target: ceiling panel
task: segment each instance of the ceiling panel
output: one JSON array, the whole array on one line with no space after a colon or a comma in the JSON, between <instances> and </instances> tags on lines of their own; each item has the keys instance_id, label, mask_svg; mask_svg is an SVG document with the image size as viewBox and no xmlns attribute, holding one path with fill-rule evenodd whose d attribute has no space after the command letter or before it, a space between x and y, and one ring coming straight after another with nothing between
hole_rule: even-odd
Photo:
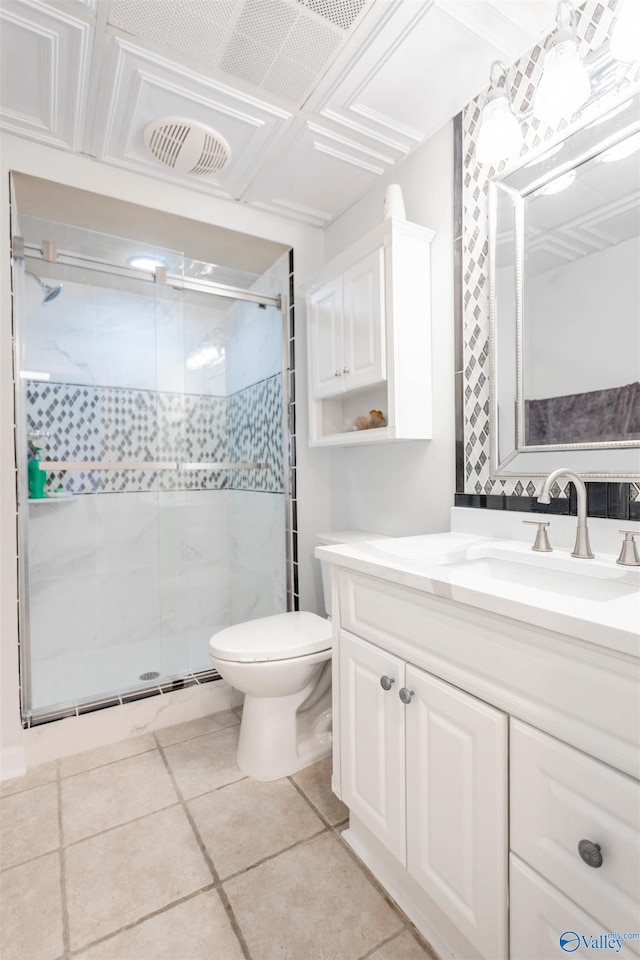
<instances>
[{"instance_id":1,"label":"ceiling panel","mask_svg":"<svg viewBox=\"0 0 640 960\"><path fill-rule=\"evenodd\" d=\"M72 150L79 149L89 76L89 57L93 35L92 26L44 3L5 1L0 8L0 123L7 130Z\"/></svg>"},{"instance_id":2,"label":"ceiling panel","mask_svg":"<svg viewBox=\"0 0 640 960\"><path fill-rule=\"evenodd\" d=\"M261 178L253 185L244 199L252 204L319 225L323 225L365 192L393 163L393 158L377 150L368 149L358 143L317 124L299 122L294 136Z\"/></svg>"}]
</instances>

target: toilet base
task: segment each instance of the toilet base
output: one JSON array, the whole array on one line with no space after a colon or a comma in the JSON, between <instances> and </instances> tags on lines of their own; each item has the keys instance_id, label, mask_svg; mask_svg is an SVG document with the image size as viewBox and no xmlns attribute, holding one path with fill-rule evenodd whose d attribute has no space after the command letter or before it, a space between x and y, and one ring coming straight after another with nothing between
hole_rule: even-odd
<instances>
[{"instance_id":1,"label":"toilet base","mask_svg":"<svg viewBox=\"0 0 640 960\"><path fill-rule=\"evenodd\" d=\"M264 781L270 781L290 775L331 753L332 743L330 716L330 690L307 712L296 712L314 689L315 683L311 683L302 691L291 696L274 698L245 696L237 754L237 763L241 770L253 779Z\"/></svg>"}]
</instances>

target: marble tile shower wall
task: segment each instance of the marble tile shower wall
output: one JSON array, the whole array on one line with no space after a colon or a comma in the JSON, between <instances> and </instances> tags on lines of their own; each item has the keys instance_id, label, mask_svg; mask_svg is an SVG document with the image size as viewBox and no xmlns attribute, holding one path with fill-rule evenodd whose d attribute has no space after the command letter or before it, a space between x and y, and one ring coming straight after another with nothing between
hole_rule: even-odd
<instances>
[{"instance_id":1,"label":"marble tile shower wall","mask_svg":"<svg viewBox=\"0 0 640 960\"><path fill-rule=\"evenodd\" d=\"M229 596L231 624L286 611L287 607L286 517L287 505L284 488L282 380L283 316L274 306L263 309L251 303L238 303L232 308L227 343L226 372L228 415L229 459L235 461L262 461L268 463L268 468L251 471L231 471L229 497L229 559L230 585ZM255 285L260 293L275 296L289 287L289 258L286 254Z\"/></svg>"},{"instance_id":2,"label":"marble tile shower wall","mask_svg":"<svg viewBox=\"0 0 640 960\"><path fill-rule=\"evenodd\" d=\"M506 479L493 480L490 475L489 380L488 182L495 169L477 162L475 152L481 110L485 96L484 92L467 105L462 113L462 198L463 220L462 232L463 390L463 432L464 490L466 494L506 495L527 498L537 494L542 482L541 478ZM577 30L580 54L586 57L609 39L614 22L617 0L588 0L577 9ZM529 109L542 72L542 47L538 45L509 68L509 81L515 111L520 112ZM534 149L556 132L540 124L534 117L522 123L525 138L523 155ZM631 500L640 500L640 485L629 484ZM554 496L569 497L569 484L554 489Z\"/></svg>"}]
</instances>

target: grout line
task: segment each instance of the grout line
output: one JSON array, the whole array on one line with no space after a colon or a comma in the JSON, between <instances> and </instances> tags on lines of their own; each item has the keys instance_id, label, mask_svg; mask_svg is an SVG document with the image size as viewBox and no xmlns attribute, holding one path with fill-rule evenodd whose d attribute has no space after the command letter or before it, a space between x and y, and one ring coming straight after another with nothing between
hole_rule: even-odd
<instances>
[{"instance_id":1,"label":"grout line","mask_svg":"<svg viewBox=\"0 0 640 960\"><path fill-rule=\"evenodd\" d=\"M61 765L59 769L59 775L61 780L69 780L115 764L128 760L133 760L146 754L154 752L157 748L153 746L140 751L140 752L132 754L92 766L85 769L66 774L62 773ZM63 760L71 759L74 755L73 754L68 757L61 758L57 761L60 765Z\"/></svg>"},{"instance_id":2,"label":"grout line","mask_svg":"<svg viewBox=\"0 0 640 960\"><path fill-rule=\"evenodd\" d=\"M92 840L97 837L103 836L121 828L140 821L180 805L180 802L177 798L175 801L157 809L152 810L131 819L123 821L101 830L94 832L71 842L66 845L65 849L69 849L87 841Z\"/></svg>"},{"instance_id":3,"label":"grout line","mask_svg":"<svg viewBox=\"0 0 640 960\"><path fill-rule=\"evenodd\" d=\"M333 825L329 822L327 818L313 802L304 791L300 785L293 779L293 775L286 778L294 787L300 795L317 815L325 826L327 828L331 831L333 831Z\"/></svg>"},{"instance_id":4,"label":"grout line","mask_svg":"<svg viewBox=\"0 0 640 960\"><path fill-rule=\"evenodd\" d=\"M70 949L69 956L71 957L83 952L97 945L107 942L120 934L136 927L144 922L164 913L202 894L215 889L215 885L212 883L204 886L184 896L177 899L150 913L146 914L138 919L115 930L96 940L85 943L74 949Z\"/></svg>"},{"instance_id":5,"label":"grout line","mask_svg":"<svg viewBox=\"0 0 640 960\"><path fill-rule=\"evenodd\" d=\"M185 800L165 754L163 747L158 743L159 751L168 773L172 781L184 813L190 825L197 843L211 874L214 885L217 889L228 919L241 947L245 960L252 960L249 948L240 926L225 891L222 888L218 872L208 852Z\"/></svg>"},{"instance_id":6,"label":"grout line","mask_svg":"<svg viewBox=\"0 0 640 960\"><path fill-rule=\"evenodd\" d=\"M63 947L63 954L65 958L68 957L70 949L70 935L68 903L66 884L66 863L64 837L62 793L62 781L60 775L60 765L56 761L56 777L58 812L59 843L60 879L61 911Z\"/></svg>"},{"instance_id":7,"label":"grout line","mask_svg":"<svg viewBox=\"0 0 640 960\"><path fill-rule=\"evenodd\" d=\"M308 836L296 841L288 846L264 857L260 860L249 865L224 878L222 885L239 877L268 862L275 859L281 855L308 843L329 832L325 826L321 826L323 828Z\"/></svg>"}]
</instances>

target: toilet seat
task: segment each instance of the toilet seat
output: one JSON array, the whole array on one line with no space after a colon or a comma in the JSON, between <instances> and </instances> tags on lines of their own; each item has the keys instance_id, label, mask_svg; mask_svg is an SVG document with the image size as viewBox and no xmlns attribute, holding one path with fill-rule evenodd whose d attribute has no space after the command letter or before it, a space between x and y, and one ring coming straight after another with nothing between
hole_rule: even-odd
<instances>
[{"instance_id":1,"label":"toilet seat","mask_svg":"<svg viewBox=\"0 0 640 960\"><path fill-rule=\"evenodd\" d=\"M241 623L224 629L213 635L210 641L210 651L212 656L221 660L240 662L258 662L282 660L300 657L330 649L332 642L332 631L331 622L313 613L302 611L293 611Z\"/></svg>"}]
</instances>

